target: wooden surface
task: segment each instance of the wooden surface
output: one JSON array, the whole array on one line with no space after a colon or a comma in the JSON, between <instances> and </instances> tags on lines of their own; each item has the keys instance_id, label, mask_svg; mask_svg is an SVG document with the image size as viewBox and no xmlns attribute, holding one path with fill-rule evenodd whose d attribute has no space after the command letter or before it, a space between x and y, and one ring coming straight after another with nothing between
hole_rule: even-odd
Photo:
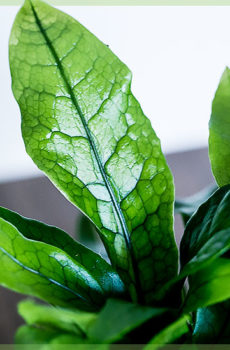
<instances>
[{"instance_id":1,"label":"wooden surface","mask_svg":"<svg viewBox=\"0 0 230 350\"><path fill-rule=\"evenodd\" d=\"M16 211L25 216L40 220L45 222L62 228L71 234L74 234L76 222L79 214L77 209L66 200L63 196L50 182L46 177L40 177L28 180L10 183L0 184L0 205ZM167 156L168 162L174 175L176 190L176 195L182 197L190 195L200 190L214 181L210 169L207 149L192 151L174 154ZM24 297L0 287L0 308L1 312L0 321L0 344L7 344L13 342L13 334L22 321L17 314L17 302ZM177 243L179 242L183 229L180 219L177 217L175 222Z\"/></svg>"}]
</instances>

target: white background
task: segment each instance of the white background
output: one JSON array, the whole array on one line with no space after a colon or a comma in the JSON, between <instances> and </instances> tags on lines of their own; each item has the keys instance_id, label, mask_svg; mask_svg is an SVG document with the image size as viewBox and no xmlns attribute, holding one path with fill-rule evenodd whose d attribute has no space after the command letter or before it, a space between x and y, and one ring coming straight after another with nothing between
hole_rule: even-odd
<instances>
[{"instance_id":1,"label":"white background","mask_svg":"<svg viewBox=\"0 0 230 350\"><path fill-rule=\"evenodd\" d=\"M133 73L133 92L141 104L145 113L150 119L155 130L161 139L163 150L168 153L206 146L208 141L208 124L211 108L211 103L221 75L226 65L230 65L230 7L119 7L68 7L62 6L61 9L72 15L108 45L129 67ZM11 92L8 62L8 40L12 24L18 8L13 6L0 6L0 31L1 35L0 58L0 182L39 174L38 170L26 154L20 132L20 114Z\"/></svg>"}]
</instances>

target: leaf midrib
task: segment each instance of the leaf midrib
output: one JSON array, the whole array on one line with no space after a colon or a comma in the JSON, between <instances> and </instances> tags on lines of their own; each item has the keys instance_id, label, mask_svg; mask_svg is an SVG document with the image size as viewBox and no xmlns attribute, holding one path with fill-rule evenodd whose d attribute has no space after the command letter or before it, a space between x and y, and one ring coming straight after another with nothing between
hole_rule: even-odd
<instances>
[{"instance_id":1,"label":"leaf midrib","mask_svg":"<svg viewBox=\"0 0 230 350\"><path fill-rule=\"evenodd\" d=\"M53 45L41 23L41 22L31 1L30 2L32 11L39 29L45 40L56 62L61 74L63 80L66 85L68 92L79 115L89 141L92 150L95 157L101 174L104 181L109 194L113 205L119 219L122 229L124 237L128 250L129 250L132 263L132 267L134 272L135 284L138 298L142 300L141 293L141 286L139 278L138 269L134 256L133 249L130 239L130 233L127 227L125 219L121 209L106 173L103 166L93 138L89 129L82 111L80 107L66 75L64 69L60 60Z\"/></svg>"}]
</instances>

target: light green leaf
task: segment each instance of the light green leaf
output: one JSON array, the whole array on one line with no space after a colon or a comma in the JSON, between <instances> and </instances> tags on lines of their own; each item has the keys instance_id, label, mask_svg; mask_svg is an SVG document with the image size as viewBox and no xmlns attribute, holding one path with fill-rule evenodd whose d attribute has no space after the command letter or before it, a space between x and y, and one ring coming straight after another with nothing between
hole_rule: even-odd
<instances>
[{"instance_id":1,"label":"light green leaf","mask_svg":"<svg viewBox=\"0 0 230 350\"><path fill-rule=\"evenodd\" d=\"M219 258L209 265L190 277L189 284L189 289L184 305L184 312L194 311L200 308L218 303L230 298L230 260L225 258Z\"/></svg>"},{"instance_id":2,"label":"light green leaf","mask_svg":"<svg viewBox=\"0 0 230 350\"><path fill-rule=\"evenodd\" d=\"M172 176L161 151L160 142L130 89L131 81L131 72L111 51L111 50L72 18L38 0L27 0L18 14L13 27L10 39L10 62L13 92L21 110L22 118L22 130L27 152L37 164L66 196L69 200L83 211L94 223L99 231L113 265L119 272L128 287L133 300L150 303L154 301L154 292L166 281L177 274L177 252L173 232L173 211L174 189Z\"/></svg>"},{"instance_id":3,"label":"light green leaf","mask_svg":"<svg viewBox=\"0 0 230 350\"><path fill-rule=\"evenodd\" d=\"M96 320L97 316L96 314L87 312L82 312L80 311L67 309L50 306L45 305L37 304L31 300L25 300L20 302L18 306L18 312L28 325L52 327L56 329L60 329L61 331L66 332L74 333L80 335L87 335L90 324Z\"/></svg>"},{"instance_id":4,"label":"light green leaf","mask_svg":"<svg viewBox=\"0 0 230 350\"><path fill-rule=\"evenodd\" d=\"M176 214L181 214L182 217L185 225L187 222L203 202L207 201L210 196L218 189L215 185L211 185L199 192L189 197L183 198L177 198L175 201L174 209Z\"/></svg>"},{"instance_id":5,"label":"light green leaf","mask_svg":"<svg viewBox=\"0 0 230 350\"><path fill-rule=\"evenodd\" d=\"M193 341L199 344L204 344L202 343L209 344L229 344L230 340L230 325L229 321L230 309L230 301L225 302L221 303L202 309L198 309L196 316L196 320L194 328L193 337Z\"/></svg>"},{"instance_id":6,"label":"light green leaf","mask_svg":"<svg viewBox=\"0 0 230 350\"><path fill-rule=\"evenodd\" d=\"M156 350L161 348L166 344L171 344L187 333L189 332L188 322L190 321L190 317L187 315L183 315L183 316L168 326L160 332L155 336L153 338L148 344L148 345L144 347L144 350Z\"/></svg>"},{"instance_id":7,"label":"light green leaf","mask_svg":"<svg viewBox=\"0 0 230 350\"><path fill-rule=\"evenodd\" d=\"M60 249L42 242L38 242L27 239L21 235L15 226L0 218L0 260L1 264L0 275L0 284L4 286L24 294L33 295L56 305L62 306L75 307L87 310L95 310L99 309L106 299L102 289L96 279L79 263L73 259L66 253Z\"/></svg>"},{"instance_id":8,"label":"light green leaf","mask_svg":"<svg viewBox=\"0 0 230 350\"><path fill-rule=\"evenodd\" d=\"M35 345L42 344L46 344L50 343L51 340L56 337L60 334L57 330L49 329L43 329L34 327L32 326L24 325L19 328L18 329L15 335L15 339L14 340L15 344L26 344L24 345L31 344L37 344ZM42 347L38 347L38 349L48 349L44 346L40 346ZM16 347L16 349L24 349L24 347L20 348Z\"/></svg>"},{"instance_id":9,"label":"light green leaf","mask_svg":"<svg viewBox=\"0 0 230 350\"><path fill-rule=\"evenodd\" d=\"M47 225L38 221L25 218L14 212L0 206L0 217L15 226L22 235L27 238L36 241L40 241L54 246L63 250L77 262L84 266L94 277L98 282L106 295L111 296L119 296L125 293L123 284L118 275L108 263L97 254L75 241L65 232L55 227Z\"/></svg>"},{"instance_id":10,"label":"light green leaf","mask_svg":"<svg viewBox=\"0 0 230 350\"><path fill-rule=\"evenodd\" d=\"M217 182L219 186L230 184L230 72L229 68L226 68L222 76L212 104L212 112L209 124L209 155L211 163L213 173Z\"/></svg>"},{"instance_id":11,"label":"light green leaf","mask_svg":"<svg viewBox=\"0 0 230 350\"><path fill-rule=\"evenodd\" d=\"M161 308L153 308L147 307L125 302L120 300L113 299L109 299L104 307L100 313L97 319L94 324L89 330L89 335L93 342L94 341L102 343L112 343L118 341L124 337L128 333L150 319L164 314L168 310Z\"/></svg>"},{"instance_id":12,"label":"light green leaf","mask_svg":"<svg viewBox=\"0 0 230 350\"><path fill-rule=\"evenodd\" d=\"M34 350L58 350L58 347L54 346L60 344L87 344L86 340L75 335L66 333L61 334L57 330L46 328L39 328L31 326L21 326L17 331L15 335L15 342L18 346L14 347L18 350L27 350L31 349L31 344ZM67 347L70 349L76 349L76 345L75 347ZM89 350L85 346L85 350ZM60 350L64 348L59 348Z\"/></svg>"}]
</instances>

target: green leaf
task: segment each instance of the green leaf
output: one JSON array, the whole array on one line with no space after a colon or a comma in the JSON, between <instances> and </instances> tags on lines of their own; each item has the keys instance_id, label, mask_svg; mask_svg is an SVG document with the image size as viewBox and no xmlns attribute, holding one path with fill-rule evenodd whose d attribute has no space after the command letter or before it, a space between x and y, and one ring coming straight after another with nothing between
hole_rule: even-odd
<instances>
[{"instance_id":1,"label":"green leaf","mask_svg":"<svg viewBox=\"0 0 230 350\"><path fill-rule=\"evenodd\" d=\"M155 336L153 338L144 348L144 350L156 350L162 348L163 345L167 344L171 344L173 343L184 335L189 332L188 322L190 321L190 317L187 315L183 315L183 316L168 326L160 332Z\"/></svg>"},{"instance_id":2,"label":"green leaf","mask_svg":"<svg viewBox=\"0 0 230 350\"><path fill-rule=\"evenodd\" d=\"M182 239L180 248L181 256L181 263L182 269L185 264L194 258L202 247L215 235L219 232L223 230L229 230L230 233L230 218L229 214L230 208L230 186L228 185L217 190L205 203L201 205L197 211L191 218L187 224L185 230L184 235ZM218 244L220 244L222 249L224 246L218 238L216 238ZM226 245L228 240L228 235L227 231L226 232L225 239ZM215 251L215 247L213 247L211 252ZM215 242L215 238L213 238L213 243ZM224 238L224 232L222 236Z\"/></svg>"},{"instance_id":3,"label":"green leaf","mask_svg":"<svg viewBox=\"0 0 230 350\"><path fill-rule=\"evenodd\" d=\"M99 231L113 265L119 272L125 282L134 301L151 303L154 299L154 292L166 281L177 274L177 250L173 233L173 211L174 189L172 176L161 150L160 142L137 101L131 93L131 72L111 51L111 50L71 17L37 0L27 0L17 16L10 36L10 62L13 92L21 110L23 136L28 153L40 169L44 171L69 200L83 211L94 223Z\"/></svg>"},{"instance_id":4,"label":"green leaf","mask_svg":"<svg viewBox=\"0 0 230 350\"><path fill-rule=\"evenodd\" d=\"M205 268L202 269L195 274L190 277L189 284L189 290L185 300L184 307L184 312L186 313L191 311L195 311L196 309L215 304L223 301L230 298L230 260L225 258L219 258Z\"/></svg>"},{"instance_id":5,"label":"green leaf","mask_svg":"<svg viewBox=\"0 0 230 350\"><path fill-rule=\"evenodd\" d=\"M230 301L225 302L221 303L202 309L198 309L196 316L196 320L193 335L193 340L198 344L203 344L201 343L210 344L229 344L230 340Z\"/></svg>"},{"instance_id":6,"label":"green leaf","mask_svg":"<svg viewBox=\"0 0 230 350\"><path fill-rule=\"evenodd\" d=\"M65 232L55 227L47 225L43 223L23 217L16 213L0 206L0 217L15 226L22 235L27 238L36 241L40 241L54 246L63 250L77 262L84 266L94 277L98 282L106 295L111 296L119 296L125 293L123 284L118 275L108 263L97 254L75 241Z\"/></svg>"},{"instance_id":7,"label":"green leaf","mask_svg":"<svg viewBox=\"0 0 230 350\"><path fill-rule=\"evenodd\" d=\"M24 325L19 328L18 329L15 335L15 344L48 344L49 342L60 334L57 330L47 329L43 329L34 327L32 326ZM43 349L43 346L39 347L37 348L39 349Z\"/></svg>"},{"instance_id":8,"label":"green leaf","mask_svg":"<svg viewBox=\"0 0 230 350\"><path fill-rule=\"evenodd\" d=\"M213 173L217 182L219 186L222 186L230 183L230 72L229 68L226 68L222 76L212 104L212 112L209 124L209 155L211 163Z\"/></svg>"},{"instance_id":9,"label":"green leaf","mask_svg":"<svg viewBox=\"0 0 230 350\"><path fill-rule=\"evenodd\" d=\"M104 307L100 313L97 319L94 324L89 330L89 335L93 342L94 341L104 343L112 343L121 339L128 333L141 325L147 321L153 318L163 314L168 310L161 308L153 308L142 306L135 304L129 303L119 300L113 299L109 299Z\"/></svg>"},{"instance_id":10,"label":"green leaf","mask_svg":"<svg viewBox=\"0 0 230 350\"><path fill-rule=\"evenodd\" d=\"M199 192L189 197L185 198L177 198L175 201L174 209L176 214L181 214L182 217L185 224L195 212L203 202L207 201L210 196L215 192L217 188L215 185L211 185Z\"/></svg>"},{"instance_id":11,"label":"green leaf","mask_svg":"<svg viewBox=\"0 0 230 350\"><path fill-rule=\"evenodd\" d=\"M58 344L83 344L88 342L84 339L68 333L64 334L60 334L57 330L33 327L34 326L21 326L17 331L15 337L15 344L22 345L26 345L23 347L16 346L16 349L21 350L30 350L29 346L34 345L38 345L33 347L34 349L39 350L58 350L51 345Z\"/></svg>"},{"instance_id":12,"label":"green leaf","mask_svg":"<svg viewBox=\"0 0 230 350\"><path fill-rule=\"evenodd\" d=\"M73 310L44 305L37 304L31 300L25 300L20 302L18 306L18 312L28 325L52 327L52 328L59 329L64 332L68 332L73 333L80 335L87 335L91 323L95 321L97 317L95 313L84 312Z\"/></svg>"},{"instance_id":13,"label":"green leaf","mask_svg":"<svg viewBox=\"0 0 230 350\"><path fill-rule=\"evenodd\" d=\"M181 242L181 269L180 274L166 283L159 292L159 299L162 299L162 296L166 294L167 290L177 285L181 288L185 278L191 276L211 263L216 259L230 250L230 220L229 216L230 206L230 186L226 186L217 190L205 203L201 205L197 211L188 222L185 229L184 235Z\"/></svg>"},{"instance_id":14,"label":"green leaf","mask_svg":"<svg viewBox=\"0 0 230 350\"><path fill-rule=\"evenodd\" d=\"M42 242L38 242L30 240L22 236L18 230L10 223L0 218L0 260L1 264L0 275L0 284L4 286L24 294L33 295L56 305L72 307L88 310L97 310L102 306L106 298L97 280L79 263L73 259L66 253L60 249Z\"/></svg>"}]
</instances>

